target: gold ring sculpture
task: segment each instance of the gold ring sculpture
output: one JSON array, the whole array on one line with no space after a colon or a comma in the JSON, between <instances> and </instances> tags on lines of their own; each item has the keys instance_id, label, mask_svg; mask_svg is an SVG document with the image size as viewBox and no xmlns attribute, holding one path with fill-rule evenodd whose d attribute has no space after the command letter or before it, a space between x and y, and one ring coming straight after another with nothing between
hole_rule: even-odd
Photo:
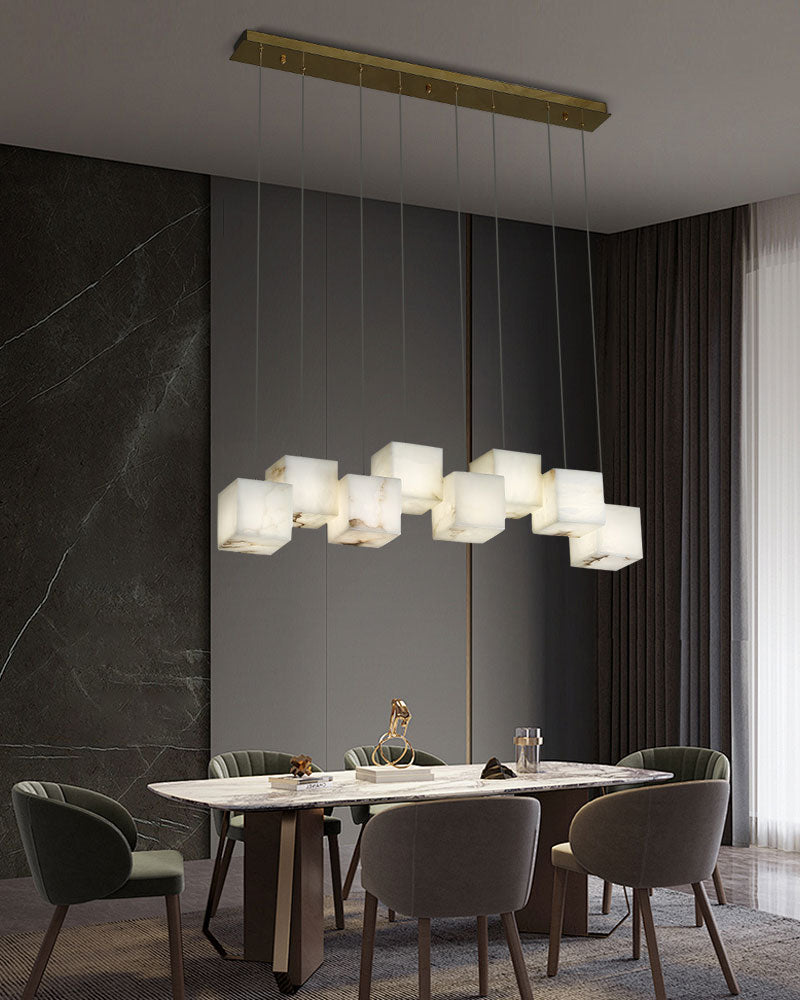
<instances>
[{"instance_id":1,"label":"gold ring sculpture","mask_svg":"<svg viewBox=\"0 0 800 1000\"><path fill-rule=\"evenodd\" d=\"M372 753L372 761L374 765L381 766L387 765L402 769L408 767L414 762L415 752L408 740L406 734L412 715L406 703L401 699L392 699L390 722L388 731L382 735ZM392 739L402 739L403 749L399 757L393 760L388 758L384 749L387 742ZM409 753L409 760L404 760Z\"/></svg>"}]
</instances>

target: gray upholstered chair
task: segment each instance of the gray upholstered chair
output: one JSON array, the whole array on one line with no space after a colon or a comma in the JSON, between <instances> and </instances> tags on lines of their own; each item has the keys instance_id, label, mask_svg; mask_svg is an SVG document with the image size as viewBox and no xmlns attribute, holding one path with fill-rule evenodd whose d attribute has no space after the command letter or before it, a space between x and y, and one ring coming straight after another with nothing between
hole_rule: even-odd
<instances>
[{"instance_id":1,"label":"gray upholstered chair","mask_svg":"<svg viewBox=\"0 0 800 1000\"><path fill-rule=\"evenodd\" d=\"M213 814L216 830L220 838L210 886L203 926L203 931L221 954L226 955L225 950L210 932L209 925L217 910L235 845L245 839L244 814L214 810ZM210 778L228 778L251 776L289 774L293 754L275 751L244 750L223 753L215 756L209 763L208 773ZM341 831L341 821L331 815L333 809L325 809L323 832L328 841L332 881L336 929L344 928L344 918L341 883L341 874L338 836ZM311 770L319 772L321 768L314 763Z\"/></svg>"},{"instance_id":2,"label":"gray upholstered chair","mask_svg":"<svg viewBox=\"0 0 800 1000\"><path fill-rule=\"evenodd\" d=\"M394 806L394 804L383 805L379 804L373 806L359 805L351 806L352 821L360 828L358 837L346 876L343 889L343 899L348 898L359 863L362 836L366 825L370 818ZM344 756L344 765L346 770L355 770L358 766L371 766L374 746L360 746L349 749ZM431 753L416 749L414 763L424 767L439 766L446 766L445 761ZM403 752L403 746L384 746L384 751L391 760L397 759ZM390 909L390 919L394 918Z\"/></svg>"},{"instance_id":3,"label":"gray upholstered chair","mask_svg":"<svg viewBox=\"0 0 800 1000\"><path fill-rule=\"evenodd\" d=\"M531 797L503 797L456 799L402 804L373 817L362 833L362 882L366 892L363 929L359 1000L370 1000L377 906L379 900L398 912L418 919L420 1000L430 999L430 938L431 918L477 917L480 997L488 994L488 915L500 913L522 1000L533 1000L514 913L526 904L531 890L540 819L540 803Z\"/></svg>"},{"instance_id":4,"label":"gray upholstered chair","mask_svg":"<svg viewBox=\"0 0 800 1000\"><path fill-rule=\"evenodd\" d=\"M710 876L716 863L728 806L729 784L723 780L700 780L627 790L599 798L582 807L574 817L569 831L569 842L552 847L552 862L555 870L547 975L557 974L567 883L570 872L594 875L612 883L633 887L634 899L633 924L633 957L640 958L640 926L643 921L657 1000L667 1000L649 897L649 889L691 884L731 994L738 995L739 989L715 923L703 882Z\"/></svg>"},{"instance_id":5,"label":"gray upholstered chair","mask_svg":"<svg viewBox=\"0 0 800 1000\"><path fill-rule=\"evenodd\" d=\"M618 766L659 770L673 773L673 782L716 779L730 781L730 764L728 759L722 752L700 747L666 746L636 751L624 757L618 762ZM725 905L727 901L721 876L717 863L712 874L717 900L720 905ZM603 892L602 912L607 915L610 911L612 896L612 883L605 881ZM702 914L698 903L695 909L697 926L702 926ZM614 788L608 789L609 793L616 792Z\"/></svg>"},{"instance_id":6,"label":"gray upholstered chair","mask_svg":"<svg viewBox=\"0 0 800 1000\"><path fill-rule=\"evenodd\" d=\"M53 782L23 781L12 788L12 801L26 857L37 890L55 909L23 994L23 1000L30 1000L35 996L70 905L101 899L117 899L165 896L170 948L173 1000L184 1000L184 986L180 906L179 896L184 886L183 859L179 852L170 850L135 852L137 833L133 819L121 804L95 791Z\"/></svg>"}]
</instances>

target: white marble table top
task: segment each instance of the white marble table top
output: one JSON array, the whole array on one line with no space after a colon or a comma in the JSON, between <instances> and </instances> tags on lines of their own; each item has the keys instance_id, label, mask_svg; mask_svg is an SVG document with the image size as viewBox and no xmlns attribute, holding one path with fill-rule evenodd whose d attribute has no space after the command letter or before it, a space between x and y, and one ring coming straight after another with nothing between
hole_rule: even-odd
<instances>
[{"instance_id":1,"label":"white marble table top","mask_svg":"<svg viewBox=\"0 0 800 1000\"><path fill-rule=\"evenodd\" d=\"M333 780L326 787L291 791L271 788L267 776L161 782L150 784L148 788L157 795L186 804L239 812L302 809L362 804L366 805L447 798L542 792L572 789L586 789L665 781L673 777L672 773L606 765L543 761L538 773L507 780L480 779L483 764L467 765L449 765L433 768L435 776L433 781L413 781L382 784L356 780L354 771L332 771Z\"/></svg>"}]
</instances>

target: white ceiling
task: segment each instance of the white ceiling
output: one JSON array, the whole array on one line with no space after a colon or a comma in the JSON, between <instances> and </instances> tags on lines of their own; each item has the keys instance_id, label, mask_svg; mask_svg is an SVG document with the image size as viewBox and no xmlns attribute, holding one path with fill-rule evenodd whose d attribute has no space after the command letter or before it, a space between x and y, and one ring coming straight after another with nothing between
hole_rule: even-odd
<instances>
[{"instance_id":1,"label":"white ceiling","mask_svg":"<svg viewBox=\"0 0 800 1000\"><path fill-rule=\"evenodd\" d=\"M228 60L242 29L259 29L607 101L612 118L586 138L592 229L614 231L800 191L800 2L791 0L380 0L3 0L0 15L0 142L232 177L255 178L257 70ZM349 193L358 192L358 101L356 88L309 79L306 83L306 181L310 188ZM404 104L406 198L410 203L455 208L453 109L408 99ZM508 217L549 221L545 127L497 118L499 213ZM267 71L264 75L264 179L291 186L299 183L299 77ZM397 98L365 91L365 194L394 201L398 200ZM488 214L493 212L490 117L466 110L461 113L462 208ZM553 129L557 222L576 227L584 225L579 132Z\"/></svg>"}]
</instances>

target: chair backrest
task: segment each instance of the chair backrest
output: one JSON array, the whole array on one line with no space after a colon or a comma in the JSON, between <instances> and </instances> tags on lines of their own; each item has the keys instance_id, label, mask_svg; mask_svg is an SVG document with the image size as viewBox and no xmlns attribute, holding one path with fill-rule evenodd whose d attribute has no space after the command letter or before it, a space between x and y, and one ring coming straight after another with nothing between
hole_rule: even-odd
<instances>
[{"instance_id":1,"label":"chair backrest","mask_svg":"<svg viewBox=\"0 0 800 1000\"><path fill-rule=\"evenodd\" d=\"M132 851L136 846L137 834L133 819L121 804L97 792L73 786L51 782L23 781L12 787L12 801L25 853L37 890L44 899L55 905L69 905L105 897L123 885L131 875Z\"/></svg>"},{"instance_id":2,"label":"chair backrest","mask_svg":"<svg viewBox=\"0 0 800 1000\"><path fill-rule=\"evenodd\" d=\"M372 766L372 755L375 747L366 745L351 748L344 754L344 765L346 770L355 770L358 766ZM446 766L446 762L433 754L423 750L415 750L415 756L414 763L424 767L441 766ZM358 825L362 825L370 819L370 811L369 806L361 805L355 805L351 807L352 821ZM403 752L403 746L387 745L384 749L391 761L399 758Z\"/></svg>"},{"instance_id":3,"label":"chair backrest","mask_svg":"<svg viewBox=\"0 0 800 1000\"><path fill-rule=\"evenodd\" d=\"M674 774L673 781L678 782L697 780L730 780L730 764L728 759L723 753L708 748L675 746L666 746L640 750L630 754L619 761L619 766L623 766L668 771Z\"/></svg>"},{"instance_id":4,"label":"chair backrest","mask_svg":"<svg viewBox=\"0 0 800 1000\"><path fill-rule=\"evenodd\" d=\"M448 917L484 915L511 912L524 907L530 894L539 831L540 805L536 798L500 796L488 798L453 799L404 804L374 816L364 830L361 849L362 883L365 889L391 908L411 917Z\"/></svg>"},{"instance_id":5,"label":"chair backrest","mask_svg":"<svg viewBox=\"0 0 800 1000\"><path fill-rule=\"evenodd\" d=\"M726 780L700 780L651 786L622 791L596 799L581 808L573 819L568 836L575 858L590 872L609 882L636 888L665 887L697 883L711 877L716 863L726 817L730 788Z\"/></svg>"},{"instance_id":6,"label":"chair backrest","mask_svg":"<svg viewBox=\"0 0 800 1000\"><path fill-rule=\"evenodd\" d=\"M208 767L209 778L229 778L249 776L289 774L293 754L277 751L253 750L242 750L222 753L212 758ZM213 810L213 816L217 834L221 832L223 813L219 810ZM312 762L312 771L317 772L322 768ZM333 810L328 809L326 815Z\"/></svg>"}]
</instances>

